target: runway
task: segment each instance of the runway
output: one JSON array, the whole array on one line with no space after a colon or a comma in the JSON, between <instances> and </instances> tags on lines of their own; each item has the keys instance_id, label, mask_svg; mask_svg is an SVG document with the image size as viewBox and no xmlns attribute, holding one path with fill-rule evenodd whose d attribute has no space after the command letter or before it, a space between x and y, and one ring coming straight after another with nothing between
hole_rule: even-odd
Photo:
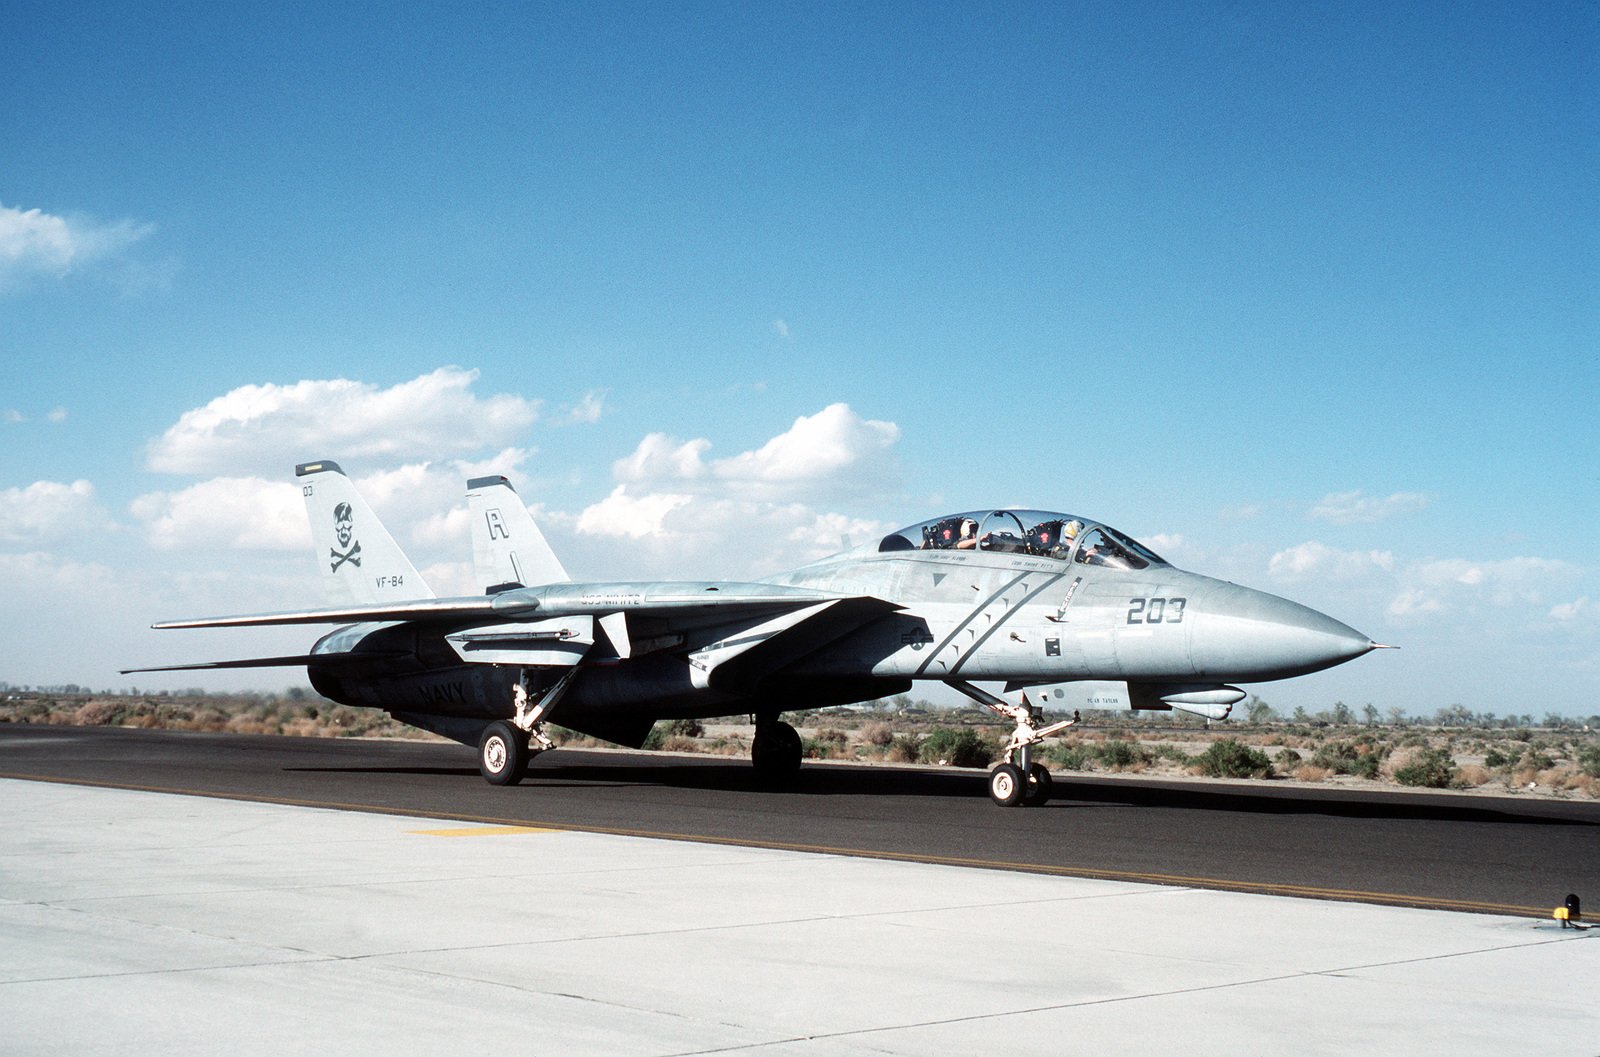
<instances>
[{"instance_id":1,"label":"runway","mask_svg":"<svg viewBox=\"0 0 1600 1057\"><path fill-rule=\"evenodd\" d=\"M1600 803L1281 787L1266 783L1200 783L1057 775L1057 797L1044 808L1002 810L987 800L982 771L807 764L792 790L762 791L745 760L558 749L537 759L527 782L512 788L491 788L478 776L472 751L448 744L200 734L125 729L0 726L0 777L583 831L1239 891L1543 917L1571 891L1600 907Z\"/></svg>"}]
</instances>

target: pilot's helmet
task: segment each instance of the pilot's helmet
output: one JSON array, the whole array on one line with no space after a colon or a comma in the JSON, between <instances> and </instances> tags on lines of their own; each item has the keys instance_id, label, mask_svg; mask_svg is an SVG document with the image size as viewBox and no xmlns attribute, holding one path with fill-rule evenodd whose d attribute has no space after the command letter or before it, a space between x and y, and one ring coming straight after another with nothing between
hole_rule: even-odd
<instances>
[{"instance_id":1,"label":"pilot's helmet","mask_svg":"<svg viewBox=\"0 0 1600 1057\"><path fill-rule=\"evenodd\" d=\"M977 522L973 519L967 518L962 520L960 528L960 534L962 539L970 538L975 535L978 527Z\"/></svg>"},{"instance_id":2,"label":"pilot's helmet","mask_svg":"<svg viewBox=\"0 0 1600 1057\"><path fill-rule=\"evenodd\" d=\"M1063 526L1062 530L1061 539L1063 543L1069 543L1076 539L1083 526L1078 520L1074 519L1066 522Z\"/></svg>"}]
</instances>

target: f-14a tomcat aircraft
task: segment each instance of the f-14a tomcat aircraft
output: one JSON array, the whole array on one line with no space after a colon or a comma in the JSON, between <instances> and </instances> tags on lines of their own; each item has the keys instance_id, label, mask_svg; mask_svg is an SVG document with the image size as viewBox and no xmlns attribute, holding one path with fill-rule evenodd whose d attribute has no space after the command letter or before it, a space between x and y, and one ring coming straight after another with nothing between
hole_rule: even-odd
<instances>
[{"instance_id":1,"label":"f-14a tomcat aircraft","mask_svg":"<svg viewBox=\"0 0 1600 1057\"><path fill-rule=\"evenodd\" d=\"M542 726L548 721L606 740L638 748L656 720L748 715L754 718L753 765L766 777L782 779L799 769L803 746L782 712L858 702L908 691L919 681L943 683L1015 723L1002 760L990 773L989 794L1002 806L1043 803L1050 795L1050 772L1033 759L1033 747L1077 721L1077 708L1176 709L1222 719L1245 693L1229 683L1283 679L1329 668L1381 647L1329 616L1285 599L1175 568L1130 536L1084 517L1038 510L992 509L935 518L783 574L752 582L572 582L505 477L484 477L467 482L479 596L436 598L335 462L321 461L296 467L332 608L158 623L157 629L344 623L318 640L307 655L140 669L146 671L304 665L314 689L332 701L383 709L399 720L478 748L481 774L497 786L518 783L534 754L553 747ZM1045 705L1074 717L1044 725ZM977 686L980 681L1004 684L1000 694Z\"/></svg>"}]
</instances>

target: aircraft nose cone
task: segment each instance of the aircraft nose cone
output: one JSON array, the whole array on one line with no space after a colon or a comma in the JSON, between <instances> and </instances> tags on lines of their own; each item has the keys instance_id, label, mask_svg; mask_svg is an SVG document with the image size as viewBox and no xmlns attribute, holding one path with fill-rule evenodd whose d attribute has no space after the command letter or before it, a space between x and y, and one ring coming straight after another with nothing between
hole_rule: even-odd
<instances>
[{"instance_id":1,"label":"aircraft nose cone","mask_svg":"<svg viewBox=\"0 0 1600 1057\"><path fill-rule=\"evenodd\" d=\"M1283 598L1231 584L1220 584L1207 598L1203 613L1192 631L1191 656L1196 668L1216 677L1267 679L1285 678L1325 669L1365 654L1378 646L1372 639L1330 616Z\"/></svg>"}]
</instances>

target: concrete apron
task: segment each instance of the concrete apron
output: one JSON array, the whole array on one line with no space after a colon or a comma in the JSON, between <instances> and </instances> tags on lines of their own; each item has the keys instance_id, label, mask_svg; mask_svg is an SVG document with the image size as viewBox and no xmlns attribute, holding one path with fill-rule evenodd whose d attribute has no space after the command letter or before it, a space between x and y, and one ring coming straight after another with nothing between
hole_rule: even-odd
<instances>
[{"instance_id":1,"label":"concrete apron","mask_svg":"<svg viewBox=\"0 0 1600 1057\"><path fill-rule=\"evenodd\" d=\"M1600 939L1546 922L832 856L0 780L0 1053L23 1054L601 1054L984 1054L1016 1048L1028 1053L1337 1054L1595 1054L1600 1051Z\"/></svg>"}]
</instances>

